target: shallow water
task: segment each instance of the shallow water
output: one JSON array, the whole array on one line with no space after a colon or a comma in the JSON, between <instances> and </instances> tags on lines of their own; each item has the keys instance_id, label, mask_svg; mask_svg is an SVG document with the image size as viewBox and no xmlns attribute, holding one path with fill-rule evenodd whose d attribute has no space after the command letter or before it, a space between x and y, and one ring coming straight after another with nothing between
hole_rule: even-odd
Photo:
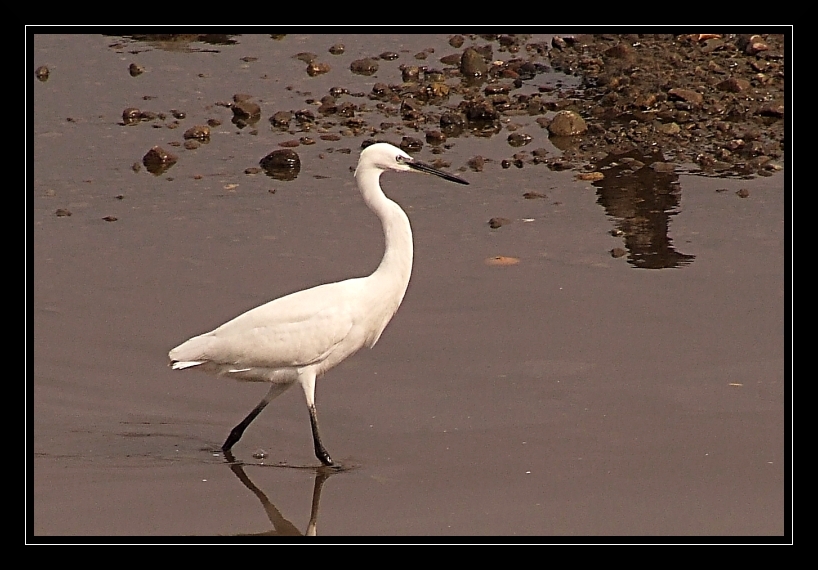
<instances>
[{"instance_id":1,"label":"shallow water","mask_svg":"<svg viewBox=\"0 0 818 570\"><path fill-rule=\"evenodd\" d=\"M463 187L430 177L389 173L381 178L385 191L409 212L415 234L415 268L404 303L374 349L362 351L318 381L317 402L325 446L347 470L336 473L276 466L316 466L303 394L293 389L268 406L233 450L241 470L213 451L265 393L265 386L231 383L196 372L170 372L167 350L260 303L295 290L373 271L383 250L379 223L361 201L351 176L364 135L298 148L303 168L293 183L243 174L282 141L300 137L270 130L271 112L304 108L336 85L367 93L375 82L401 83L398 66L426 47L436 48L426 64L455 51L444 36L235 36L233 45L144 43L115 37L43 35L34 39L34 63L52 70L45 84L33 79L33 209L29 218L33 249L33 430L32 533L39 537L63 535L175 536L307 533L311 517L319 536L357 535L544 536L609 535L782 535L784 531L784 216L784 174L751 180L707 178L685 174L646 183L622 177L621 192L540 166L504 169L492 161L479 174L463 167L472 156L511 157L505 132L490 138L462 136L441 157L472 185ZM230 123L230 109L213 105L241 92L252 94L264 110L255 135ZM166 113L175 108L188 113L179 129L119 125L123 108L132 106ZM130 167L157 143L180 156L178 163L160 177ZM208 144L191 151L166 145L212 116L221 119ZM389 50L401 54L370 78L350 74L349 61ZM674 198L637 216L646 188L665 185ZM295 53L312 50L334 69L311 79ZM501 254L521 259L514 266L488 266L484 260ZM639 269L639 259L675 259L664 269ZM534 147L551 147L544 130L533 125ZM513 220L495 231L486 222L495 215ZM131 61L147 68L138 78L127 74ZM347 45L342 57L326 53L338 41ZM546 193L546 199L525 200L527 191ZM621 259L609 255L616 246L627 250ZM265 466L251 455L266 450ZM542 74L532 85L557 80Z\"/></svg>"}]
</instances>

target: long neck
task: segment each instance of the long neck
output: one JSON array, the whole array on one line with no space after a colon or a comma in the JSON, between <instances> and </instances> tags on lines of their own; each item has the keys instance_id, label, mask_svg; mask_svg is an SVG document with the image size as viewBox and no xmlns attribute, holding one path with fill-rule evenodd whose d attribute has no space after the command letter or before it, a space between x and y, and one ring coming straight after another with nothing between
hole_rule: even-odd
<instances>
[{"instance_id":1,"label":"long neck","mask_svg":"<svg viewBox=\"0 0 818 570\"><path fill-rule=\"evenodd\" d=\"M411 273L413 258L413 245L411 228L409 220L404 211L394 202L386 197L379 189L379 179L381 171L373 169L356 171L356 180L366 204L381 220L385 238L385 252L380 264L371 277L378 281L387 281L400 284L400 297L396 302L400 303L409 281Z\"/></svg>"}]
</instances>

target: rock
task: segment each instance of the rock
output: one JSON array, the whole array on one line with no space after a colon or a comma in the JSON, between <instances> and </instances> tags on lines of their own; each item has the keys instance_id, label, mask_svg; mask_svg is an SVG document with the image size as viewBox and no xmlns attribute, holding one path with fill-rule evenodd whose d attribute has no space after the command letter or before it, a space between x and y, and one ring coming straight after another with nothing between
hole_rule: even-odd
<instances>
[{"instance_id":1,"label":"rock","mask_svg":"<svg viewBox=\"0 0 818 570\"><path fill-rule=\"evenodd\" d=\"M328 64L322 63L310 62L307 67L307 74L312 77L329 72L331 68Z\"/></svg>"},{"instance_id":2,"label":"rock","mask_svg":"<svg viewBox=\"0 0 818 570\"><path fill-rule=\"evenodd\" d=\"M499 120L499 114L493 105L489 102L485 100L480 100L476 101L468 101L465 105L465 114L469 122L494 122Z\"/></svg>"},{"instance_id":3,"label":"rock","mask_svg":"<svg viewBox=\"0 0 818 570\"><path fill-rule=\"evenodd\" d=\"M460 72L466 76L485 76L488 72L488 66L482 55L472 48L467 48L463 53L461 57L460 68Z\"/></svg>"},{"instance_id":4,"label":"rock","mask_svg":"<svg viewBox=\"0 0 818 570\"><path fill-rule=\"evenodd\" d=\"M293 117L293 113L286 111L277 111L269 120L271 124L277 127L283 128L287 128L289 124Z\"/></svg>"},{"instance_id":5,"label":"rock","mask_svg":"<svg viewBox=\"0 0 818 570\"><path fill-rule=\"evenodd\" d=\"M178 158L177 156L164 150L158 146L153 146L143 157L142 161L147 170L153 174L159 175L168 169L177 162Z\"/></svg>"},{"instance_id":6,"label":"rock","mask_svg":"<svg viewBox=\"0 0 818 570\"><path fill-rule=\"evenodd\" d=\"M485 259L484 261L486 265L495 266L506 266L515 265L519 263L520 259L515 257L507 256L496 256Z\"/></svg>"},{"instance_id":7,"label":"rock","mask_svg":"<svg viewBox=\"0 0 818 570\"><path fill-rule=\"evenodd\" d=\"M122 113L123 123L127 125L133 124L139 122L141 118L141 113L139 109L133 107L124 109Z\"/></svg>"},{"instance_id":8,"label":"rock","mask_svg":"<svg viewBox=\"0 0 818 570\"><path fill-rule=\"evenodd\" d=\"M671 173L675 172L675 164L667 162L658 161L653 163L649 166L654 172L661 173Z\"/></svg>"},{"instance_id":9,"label":"rock","mask_svg":"<svg viewBox=\"0 0 818 570\"><path fill-rule=\"evenodd\" d=\"M58 217L67 217L72 215L72 214L69 210L62 208L60 208L56 210L55 215Z\"/></svg>"},{"instance_id":10,"label":"rock","mask_svg":"<svg viewBox=\"0 0 818 570\"><path fill-rule=\"evenodd\" d=\"M739 45L747 55L755 55L763 51L767 51L769 48L768 46L761 36L755 35L747 37L743 36L739 38Z\"/></svg>"},{"instance_id":11,"label":"rock","mask_svg":"<svg viewBox=\"0 0 818 570\"><path fill-rule=\"evenodd\" d=\"M584 181L596 181L604 179L604 173L600 172L584 172L576 174L576 178L579 180Z\"/></svg>"},{"instance_id":12,"label":"rock","mask_svg":"<svg viewBox=\"0 0 818 570\"><path fill-rule=\"evenodd\" d=\"M502 217L493 217L488 221L488 225L493 229L497 229L503 225L509 224L511 221L510 219Z\"/></svg>"},{"instance_id":13,"label":"rock","mask_svg":"<svg viewBox=\"0 0 818 570\"><path fill-rule=\"evenodd\" d=\"M717 84L716 86L719 90L736 93L746 90L750 87L750 82L745 79L735 78L731 77Z\"/></svg>"},{"instance_id":14,"label":"rock","mask_svg":"<svg viewBox=\"0 0 818 570\"><path fill-rule=\"evenodd\" d=\"M769 116L779 118L784 118L785 109L784 104L779 102L769 102L771 103L766 103L760 106L758 110L758 115Z\"/></svg>"},{"instance_id":15,"label":"rock","mask_svg":"<svg viewBox=\"0 0 818 570\"><path fill-rule=\"evenodd\" d=\"M368 58L356 60L350 64L350 70L355 74L367 76L374 74L378 69L378 65L375 60Z\"/></svg>"},{"instance_id":16,"label":"rock","mask_svg":"<svg viewBox=\"0 0 818 570\"><path fill-rule=\"evenodd\" d=\"M129 66L129 74L133 77L140 75L145 71L143 67L132 62Z\"/></svg>"},{"instance_id":17,"label":"rock","mask_svg":"<svg viewBox=\"0 0 818 570\"><path fill-rule=\"evenodd\" d=\"M247 120L254 118L260 118L261 110L259 105L251 101L246 100L242 100L232 104L231 109L236 118Z\"/></svg>"},{"instance_id":18,"label":"rock","mask_svg":"<svg viewBox=\"0 0 818 570\"><path fill-rule=\"evenodd\" d=\"M340 55L344 53L345 52L345 48L344 44L343 44L337 43L339 44L335 44L329 48L328 52L334 55Z\"/></svg>"},{"instance_id":19,"label":"rock","mask_svg":"<svg viewBox=\"0 0 818 570\"><path fill-rule=\"evenodd\" d=\"M568 110L563 110L556 114L548 126L549 132L555 136L575 136L585 133L587 129L586 123L578 113Z\"/></svg>"},{"instance_id":20,"label":"rock","mask_svg":"<svg viewBox=\"0 0 818 570\"><path fill-rule=\"evenodd\" d=\"M484 164L486 159L479 155L472 158L467 161L469 168L476 172L482 172Z\"/></svg>"},{"instance_id":21,"label":"rock","mask_svg":"<svg viewBox=\"0 0 818 570\"><path fill-rule=\"evenodd\" d=\"M529 144L532 140L532 136L522 133L515 133L510 134L507 138L508 143L512 146L517 147L523 146Z\"/></svg>"},{"instance_id":22,"label":"rock","mask_svg":"<svg viewBox=\"0 0 818 570\"><path fill-rule=\"evenodd\" d=\"M668 91L668 99L685 101L694 105L700 105L703 100L703 96L699 93L691 89L681 88L673 88Z\"/></svg>"},{"instance_id":23,"label":"rock","mask_svg":"<svg viewBox=\"0 0 818 570\"><path fill-rule=\"evenodd\" d=\"M187 129L183 135L183 139L190 139L209 140L210 136L210 129L208 126L198 125Z\"/></svg>"},{"instance_id":24,"label":"rock","mask_svg":"<svg viewBox=\"0 0 818 570\"><path fill-rule=\"evenodd\" d=\"M425 133L426 142L433 145L439 145L443 143L447 140L445 135L441 131L437 130L432 130Z\"/></svg>"},{"instance_id":25,"label":"rock","mask_svg":"<svg viewBox=\"0 0 818 570\"><path fill-rule=\"evenodd\" d=\"M300 170L300 160L299 156L295 151L288 149L279 149L273 151L261 159L259 163L266 173L274 178L282 180L294 180Z\"/></svg>"},{"instance_id":26,"label":"rock","mask_svg":"<svg viewBox=\"0 0 818 570\"><path fill-rule=\"evenodd\" d=\"M669 123L664 124L660 123L656 125L656 130L662 134L671 135L675 135L679 133L681 129L677 123L673 122Z\"/></svg>"},{"instance_id":27,"label":"rock","mask_svg":"<svg viewBox=\"0 0 818 570\"><path fill-rule=\"evenodd\" d=\"M416 138L412 137L404 136L401 141L399 147L407 153L418 152L422 149L423 143L422 141Z\"/></svg>"},{"instance_id":28,"label":"rock","mask_svg":"<svg viewBox=\"0 0 818 570\"><path fill-rule=\"evenodd\" d=\"M44 82L48 80L50 73L49 68L44 65L36 68L35 71L35 76L39 81Z\"/></svg>"}]
</instances>

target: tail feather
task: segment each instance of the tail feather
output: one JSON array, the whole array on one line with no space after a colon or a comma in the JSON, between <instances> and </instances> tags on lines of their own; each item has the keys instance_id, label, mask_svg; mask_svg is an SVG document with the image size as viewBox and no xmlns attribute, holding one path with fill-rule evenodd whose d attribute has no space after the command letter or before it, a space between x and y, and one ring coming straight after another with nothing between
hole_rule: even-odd
<instances>
[{"instance_id":1,"label":"tail feather","mask_svg":"<svg viewBox=\"0 0 818 570\"><path fill-rule=\"evenodd\" d=\"M179 370L200 365L204 363L204 361L172 361L171 364L172 369Z\"/></svg>"}]
</instances>

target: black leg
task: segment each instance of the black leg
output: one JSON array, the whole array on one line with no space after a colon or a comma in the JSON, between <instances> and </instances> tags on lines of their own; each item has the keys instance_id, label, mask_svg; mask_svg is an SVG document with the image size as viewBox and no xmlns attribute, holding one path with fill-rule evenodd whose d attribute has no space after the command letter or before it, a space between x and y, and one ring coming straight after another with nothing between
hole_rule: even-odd
<instances>
[{"instance_id":1,"label":"black leg","mask_svg":"<svg viewBox=\"0 0 818 570\"><path fill-rule=\"evenodd\" d=\"M229 451L235 443L239 441L248 425L252 422L271 401L290 386L287 384L273 384L264 399L237 425L233 428L222 447L222 451Z\"/></svg>"},{"instance_id":2,"label":"black leg","mask_svg":"<svg viewBox=\"0 0 818 570\"><path fill-rule=\"evenodd\" d=\"M315 454L324 466L332 466L333 462L323 445L320 438L316 410L314 405L309 405L309 410L312 430L314 442Z\"/></svg>"}]
</instances>

